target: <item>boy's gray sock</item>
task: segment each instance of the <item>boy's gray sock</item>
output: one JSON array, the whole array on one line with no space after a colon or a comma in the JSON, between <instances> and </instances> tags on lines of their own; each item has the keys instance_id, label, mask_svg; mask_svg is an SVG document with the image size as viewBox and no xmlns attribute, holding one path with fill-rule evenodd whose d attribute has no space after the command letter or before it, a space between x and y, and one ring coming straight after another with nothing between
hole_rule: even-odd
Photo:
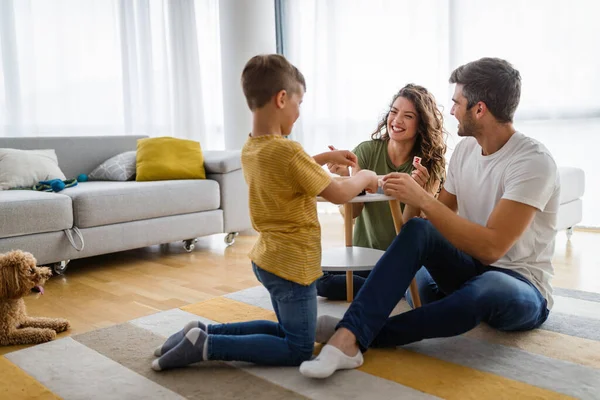
<instances>
[{"instance_id":1,"label":"boy's gray sock","mask_svg":"<svg viewBox=\"0 0 600 400\"><path fill-rule=\"evenodd\" d=\"M165 343L155 349L154 354L156 357L160 357L162 355L166 353L173 348L182 341L185 336L190 330L194 328L198 328L206 332L207 328L202 322L198 321L189 321L183 329L170 336Z\"/></svg>"},{"instance_id":2,"label":"boy's gray sock","mask_svg":"<svg viewBox=\"0 0 600 400\"><path fill-rule=\"evenodd\" d=\"M199 328L192 328L184 337L182 341L177 345L162 356L152 362L152 368L157 371L185 366L205 360L204 354L207 344L208 334Z\"/></svg>"},{"instance_id":3,"label":"boy's gray sock","mask_svg":"<svg viewBox=\"0 0 600 400\"><path fill-rule=\"evenodd\" d=\"M327 315L318 316L316 330L316 335L315 339L317 343L325 344L332 337L335 332L335 329L340 320L342 319Z\"/></svg>"}]
</instances>

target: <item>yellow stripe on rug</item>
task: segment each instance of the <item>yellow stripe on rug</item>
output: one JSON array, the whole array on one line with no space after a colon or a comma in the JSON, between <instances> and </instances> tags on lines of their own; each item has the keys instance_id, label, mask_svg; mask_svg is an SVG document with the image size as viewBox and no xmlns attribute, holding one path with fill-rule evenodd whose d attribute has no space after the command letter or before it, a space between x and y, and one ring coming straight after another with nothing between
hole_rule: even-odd
<instances>
[{"instance_id":1,"label":"yellow stripe on rug","mask_svg":"<svg viewBox=\"0 0 600 400\"><path fill-rule=\"evenodd\" d=\"M365 362L359 370L448 400L461 399L571 399L572 397L486 372L459 365L414 352L400 349L370 349L365 355Z\"/></svg>"},{"instance_id":2,"label":"yellow stripe on rug","mask_svg":"<svg viewBox=\"0 0 600 400\"><path fill-rule=\"evenodd\" d=\"M38 399L42 400L51 399L62 399L53 393L35 379L4 357L0 357L0 382L0 398L5 399L17 400L22 399Z\"/></svg>"},{"instance_id":3,"label":"yellow stripe on rug","mask_svg":"<svg viewBox=\"0 0 600 400\"><path fill-rule=\"evenodd\" d=\"M479 399L490 398L499 399L503 398L510 399L568 399L572 397L490 373L477 370L414 352L400 349L370 349L365 356L365 364L358 370L446 399ZM242 322L252 320L276 320L275 312L224 297L218 297L198 303L182 307L182 310L222 323Z\"/></svg>"}]
</instances>

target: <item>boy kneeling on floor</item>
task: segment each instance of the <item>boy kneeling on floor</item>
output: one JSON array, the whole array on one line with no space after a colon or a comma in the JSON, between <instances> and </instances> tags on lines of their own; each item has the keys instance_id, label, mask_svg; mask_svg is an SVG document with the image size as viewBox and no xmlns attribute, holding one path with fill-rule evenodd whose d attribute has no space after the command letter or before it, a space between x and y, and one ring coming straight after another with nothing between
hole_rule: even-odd
<instances>
[{"instance_id":1,"label":"boy kneeling on floor","mask_svg":"<svg viewBox=\"0 0 600 400\"><path fill-rule=\"evenodd\" d=\"M242 86L249 107L253 115L253 128L242 150L242 166L249 189L249 204L251 221L259 236L249 255L255 275L269 292L278 322L266 321L254 321L206 326L198 321L190 322L155 351L155 356L161 356L152 363L152 369L161 370L179 367L206 360L243 361L266 365L297 366L312 357L317 321L317 304L316 281L321 275L321 235L316 206L316 195L336 204L345 203L363 191L376 192L378 184L376 173L363 169L349 179L334 181L322 167L326 162L356 167L356 155L346 150L328 151L311 158L298 142L287 139L300 113L300 108L306 87L304 78L300 71L280 55L258 55L249 60L242 73Z\"/></svg>"}]
</instances>

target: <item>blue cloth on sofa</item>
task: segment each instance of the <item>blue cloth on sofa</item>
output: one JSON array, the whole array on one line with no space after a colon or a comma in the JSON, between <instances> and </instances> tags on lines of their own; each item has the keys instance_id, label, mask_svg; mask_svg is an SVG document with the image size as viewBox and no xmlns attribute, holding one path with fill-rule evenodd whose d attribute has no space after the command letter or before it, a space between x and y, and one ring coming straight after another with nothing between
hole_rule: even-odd
<instances>
[{"instance_id":1,"label":"blue cloth on sofa","mask_svg":"<svg viewBox=\"0 0 600 400\"><path fill-rule=\"evenodd\" d=\"M59 192L66 188L76 186L78 183L77 179L59 180L61 179L52 179L54 180L41 181L31 189L38 191L53 192Z\"/></svg>"}]
</instances>

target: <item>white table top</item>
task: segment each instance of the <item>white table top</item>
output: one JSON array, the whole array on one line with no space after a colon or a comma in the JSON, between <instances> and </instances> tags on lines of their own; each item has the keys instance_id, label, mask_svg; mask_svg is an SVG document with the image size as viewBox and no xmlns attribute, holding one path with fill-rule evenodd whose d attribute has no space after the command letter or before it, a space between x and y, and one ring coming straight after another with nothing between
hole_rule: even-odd
<instances>
[{"instance_id":1,"label":"white table top","mask_svg":"<svg viewBox=\"0 0 600 400\"><path fill-rule=\"evenodd\" d=\"M323 271L360 271L371 270L385 252L381 250L354 246L352 247L337 247L323 250L321 265Z\"/></svg>"},{"instance_id":2,"label":"white table top","mask_svg":"<svg viewBox=\"0 0 600 400\"><path fill-rule=\"evenodd\" d=\"M395 198L391 196L386 195L377 193L375 194L368 193L361 196L357 196L352 199L347 203L356 203L377 202L384 201L395 200ZM328 202L327 200L319 196L317 198L317 202Z\"/></svg>"}]
</instances>

